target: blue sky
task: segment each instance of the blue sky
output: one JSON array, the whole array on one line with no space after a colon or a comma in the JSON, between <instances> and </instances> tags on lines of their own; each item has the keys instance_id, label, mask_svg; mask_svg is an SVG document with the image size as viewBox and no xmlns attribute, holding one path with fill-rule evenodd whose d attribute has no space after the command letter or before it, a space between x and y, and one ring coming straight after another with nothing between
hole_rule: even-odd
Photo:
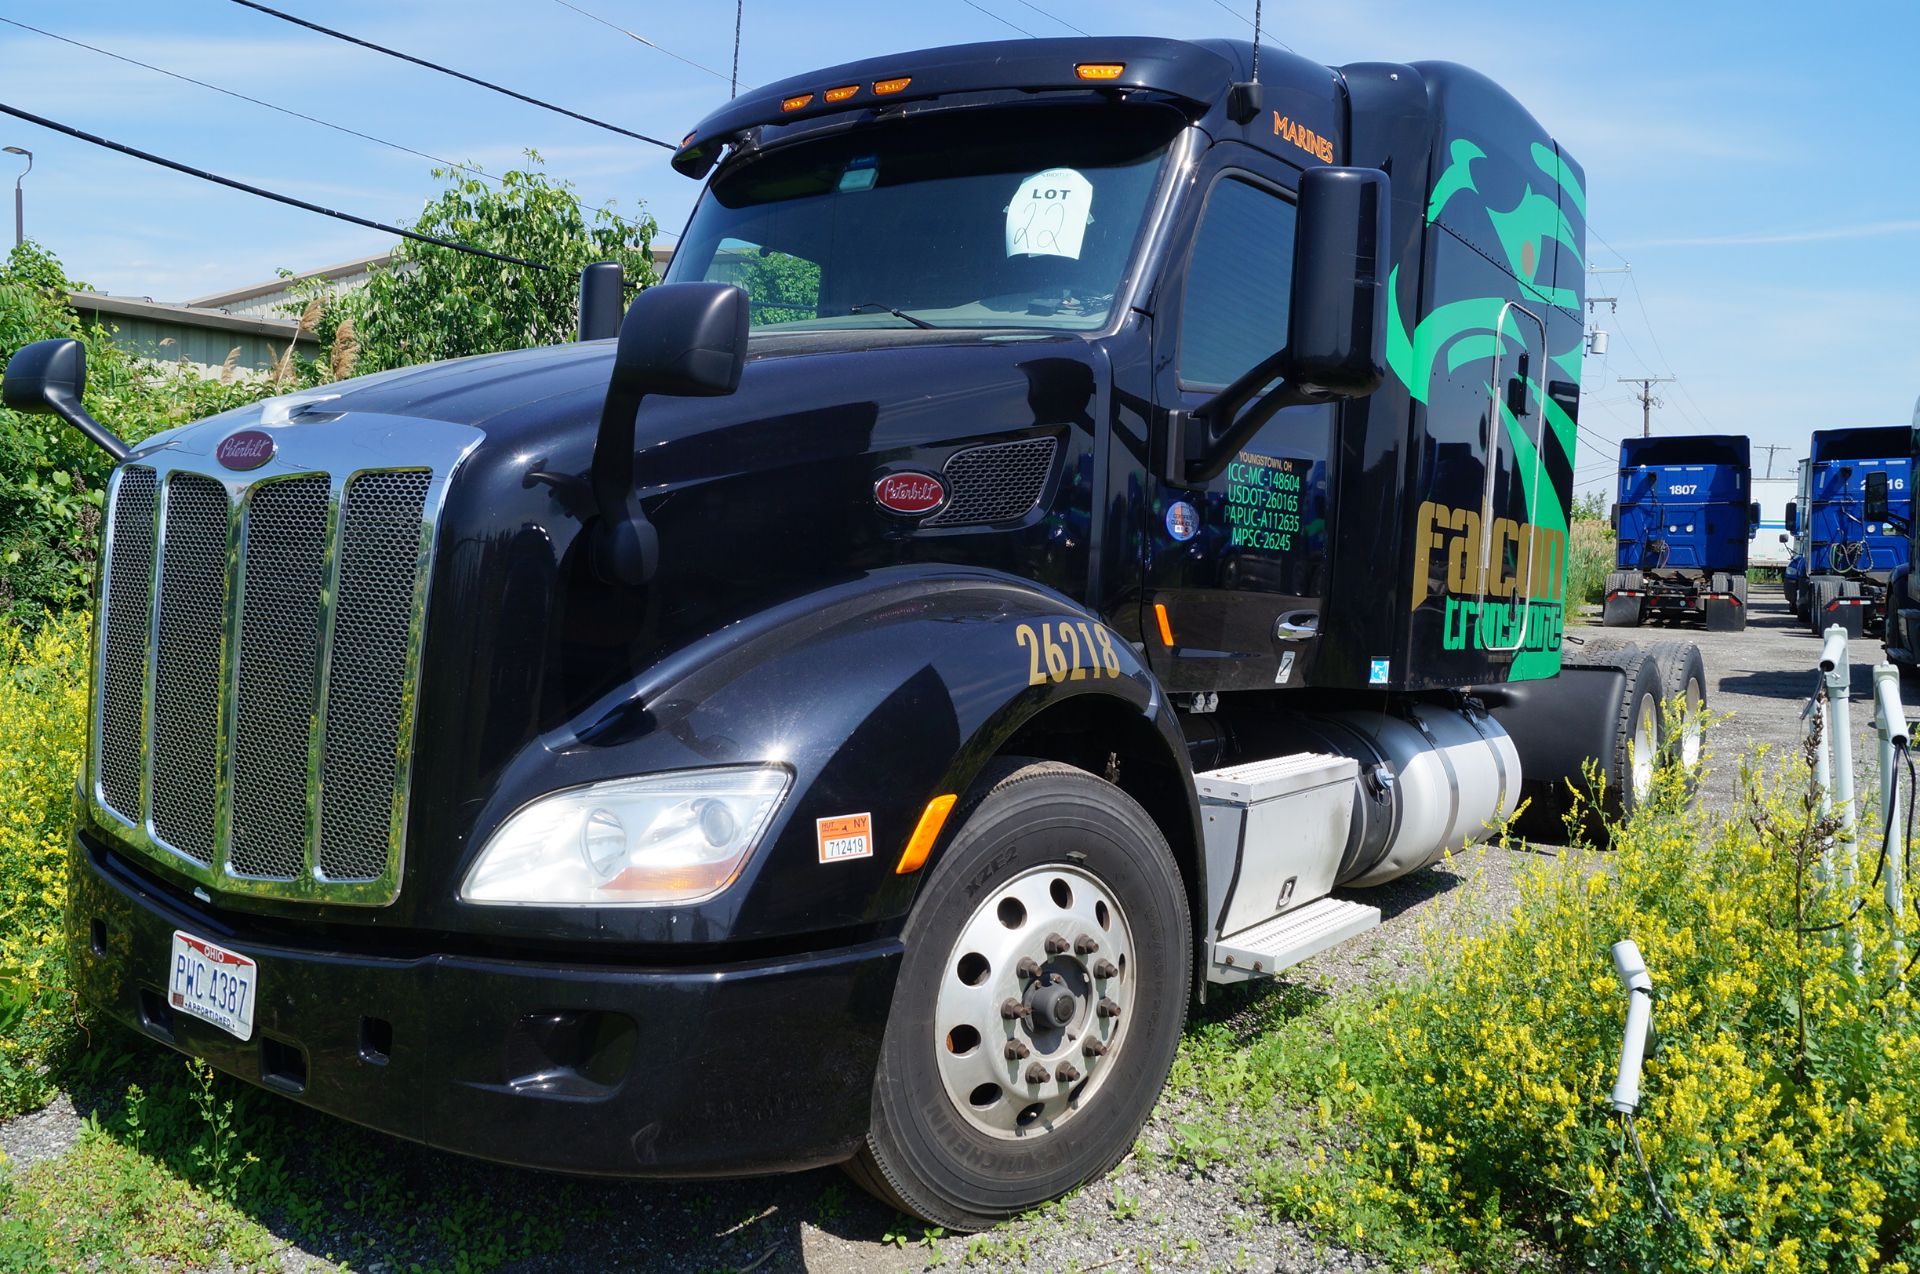
<instances>
[{"instance_id":1,"label":"blue sky","mask_svg":"<svg viewBox=\"0 0 1920 1274\"><path fill-rule=\"evenodd\" d=\"M1586 166L1593 266L1633 269L1590 279L1590 294L1620 296L1619 314L1598 311L1613 343L1586 367L1580 488L1612 471L1614 440L1639 427L1639 407L1617 376L1678 374L1655 413L1656 432L1741 432L1786 446L1773 471L1788 474L1813 427L1906 422L1920 393L1920 112L1914 108L1911 56L1920 39L1920 8L1909 1L1822 6L1624 1L1601 5L1337 0L1323 5L1265 4L1269 36L1318 61L1449 59L1476 67L1508 86ZM698 187L670 170L664 152L314 34L221 0L0 1L0 14L431 153L498 171L531 146L592 202L647 208L670 233L684 221ZM574 0L718 76L642 44L550 0L279 0L276 6L659 137L675 139L726 97L735 10L727 0ZM386 237L169 173L3 117L0 142L37 152L26 186L28 231L105 291L173 301L382 250ZM378 220L407 219L435 189L425 161L0 24L0 101L190 163ZM751 85L833 62L930 45L1037 34L1247 35L1253 0L746 0L739 76Z\"/></svg>"}]
</instances>

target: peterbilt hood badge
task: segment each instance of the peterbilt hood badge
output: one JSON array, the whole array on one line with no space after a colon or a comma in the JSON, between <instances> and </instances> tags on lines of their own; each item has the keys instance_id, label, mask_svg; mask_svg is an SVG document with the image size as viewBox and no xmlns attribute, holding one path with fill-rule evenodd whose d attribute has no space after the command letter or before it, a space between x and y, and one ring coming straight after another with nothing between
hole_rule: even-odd
<instances>
[{"instance_id":1,"label":"peterbilt hood badge","mask_svg":"<svg viewBox=\"0 0 1920 1274\"><path fill-rule=\"evenodd\" d=\"M941 478L924 472L906 471L885 475L876 482L874 492L875 501L888 511L909 516L921 516L939 509L947 500L947 490Z\"/></svg>"},{"instance_id":2,"label":"peterbilt hood badge","mask_svg":"<svg viewBox=\"0 0 1920 1274\"><path fill-rule=\"evenodd\" d=\"M244 471L256 469L268 463L275 455L276 445L271 435L259 430L247 429L228 435L215 446L214 457L220 465L231 470Z\"/></svg>"}]
</instances>

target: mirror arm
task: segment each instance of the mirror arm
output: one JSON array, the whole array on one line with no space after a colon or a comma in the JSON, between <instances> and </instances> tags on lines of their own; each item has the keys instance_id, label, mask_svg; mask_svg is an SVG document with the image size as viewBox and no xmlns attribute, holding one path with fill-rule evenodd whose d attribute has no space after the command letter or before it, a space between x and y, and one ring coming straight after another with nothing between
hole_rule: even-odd
<instances>
[{"instance_id":1,"label":"mirror arm","mask_svg":"<svg viewBox=\"0 0 1920 1274\"><path fill-rule=\"evenodd\" d=\"M1233 457L1280 409L1332 400L1334 396L1312 391L1285 378L1289 360L1288 350L1282 349L1253 367L1189 414L1188 422L1175 428L1172 472L1181 475L1184 485L1202 485L1219 475ZM1279 378L1279 382L1262 396L1261 389ZM1190 438L1187 430L1197 427L1204 432Z\"/></svg>"},{"instance_id":2,"label":"mirror arm","mask_svg":"<svg viewBox=\"0 0 1920 1274\"><path fill-rule=\"evenodd\" d=\"M599 518L594 532L593 555L596 570L607 580L635 587L650 582L659 562L659 534L646 515L634 486L635 424L644 393L616 383L610 386L596 437L591 477Z\"/></svg>"},{"instance_id":3,"label":"mirror arm","mask_svg":"<svg viewBox=\"0 0 1920 1274\"><path fill-rule=\"evenodd\" d=\"M116 463L123 461L131 454L131 448L88 413L78 399L66 392L49 387L45 395L47 404L65 421L112 457Z\"/></svg>"}]
</instances>

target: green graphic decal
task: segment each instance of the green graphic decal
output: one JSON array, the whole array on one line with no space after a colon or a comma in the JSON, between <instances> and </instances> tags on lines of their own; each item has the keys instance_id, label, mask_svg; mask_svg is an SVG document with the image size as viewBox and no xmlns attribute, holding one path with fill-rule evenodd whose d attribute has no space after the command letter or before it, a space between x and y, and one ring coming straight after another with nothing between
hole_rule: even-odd
<instances>
[{"instance_id":1,"label":"green graphic decal","mask_svg":"<svg viewBox=\"0 0 1920 1274\"><path fill-rule=\"evenodd\" d=\"M1535 141L1528 149L1529 169L1489 167L1501 163L1476 142L1456 137L1447 148L1448 162L1434 184L1425 215L1430 227L1445 217L1449 231L1504 267L1516 286L1513 294L1445 299L1410 325L1398 268L1390 275L1388 365L1415 401L1430 408L1436 374L1447 377L1478 364L1487 370L1481 385L1507 444L1481 459L1489 465L1504 451L1517 475L1525 520L1500 518L1483 530L1480 510L1425 503L1413 584L1416 599L1426 599L1429 573L1444 556L1448 586L1441 613L1443 649L1497 651L1519 644L1506 673L1513 681L1550 676L1560 669L1559 643L1564 614L1569 499L1548 474L1570 470L1577 425L1565 406L1545 392L1552 378L1579 385L1584 353L1580 289L1555 285L1554 253L1561 253L1560 277L1584 274L1582 234L1565 210L1584 219L1586 198L1575 171L1549 143ZM1526 373L1528 398L1541 414L1523 421L1512 414L1492 376L1514 377L1534 326L1508 308L1515 301L1545 322L1548 342L1568 342ZM1510 207L1491 207L1485 195L1503 172L1520 193ZM1481 571L1482 534L1490 538L1488 568ZM1535 430L1553 462L1536 447Z\"/></svg>"}]
</instances>

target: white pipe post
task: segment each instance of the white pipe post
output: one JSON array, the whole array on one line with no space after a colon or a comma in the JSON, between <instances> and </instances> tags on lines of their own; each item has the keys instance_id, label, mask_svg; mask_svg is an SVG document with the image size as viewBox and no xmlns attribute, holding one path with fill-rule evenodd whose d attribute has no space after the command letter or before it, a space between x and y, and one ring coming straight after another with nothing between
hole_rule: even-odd
<instances>
[{"instance_id":1,"label":"white pipe post","mask_svg":"<svg viewBox=\"0 0 1920 1274\"><path fill-rule=\"evenodd\" d=\"M1833 780L1833 796L1840 822L1842 891L1849 900L1854 896L1858 874L1858 855L1850 714L1850 666L1848 661L1846 630L1838 625L1828 628L1822 662L1830 713ZM1850 921L1847 926L1850 948L1855 964L1859 964L1860 950L1857 925Z\"/></svg>"},{"instance_id":2,"label":"white pipe post","mask_svg":"<svg viewBox=\"0 0 1920 1274\"><path fill-rule=\"evenodd\" d=\"M1878 725L1882 740L1882 775L1883 835L1887 837L1886 858L1882 866L1885 902L1888 909L1891 941L1897 964L1904 969L1903 951L1904 880L1906 869L1906 852L1911 831L1900 798L1899 750L1911 743L1904 707L1899 692L1900 673L1894 665L1883 662L1873 669Z\"/></svg>"},{"instance_id":3,"label":"white pipe post","mask_svg":"<svg viewBox=\"0 0 1920 1274\"><path fill-rule=\"evenodd\" d=\"M1636 943L1630 939L1614 943L1611 950L1617 976L1628 993L1628 1003L1617 1079L1610 1098L1611 1108L1618 1113L1632 1115L1637 1109L1646 1038L1650 1022L1652 983Z\"/></svg>"}]
</instances>

